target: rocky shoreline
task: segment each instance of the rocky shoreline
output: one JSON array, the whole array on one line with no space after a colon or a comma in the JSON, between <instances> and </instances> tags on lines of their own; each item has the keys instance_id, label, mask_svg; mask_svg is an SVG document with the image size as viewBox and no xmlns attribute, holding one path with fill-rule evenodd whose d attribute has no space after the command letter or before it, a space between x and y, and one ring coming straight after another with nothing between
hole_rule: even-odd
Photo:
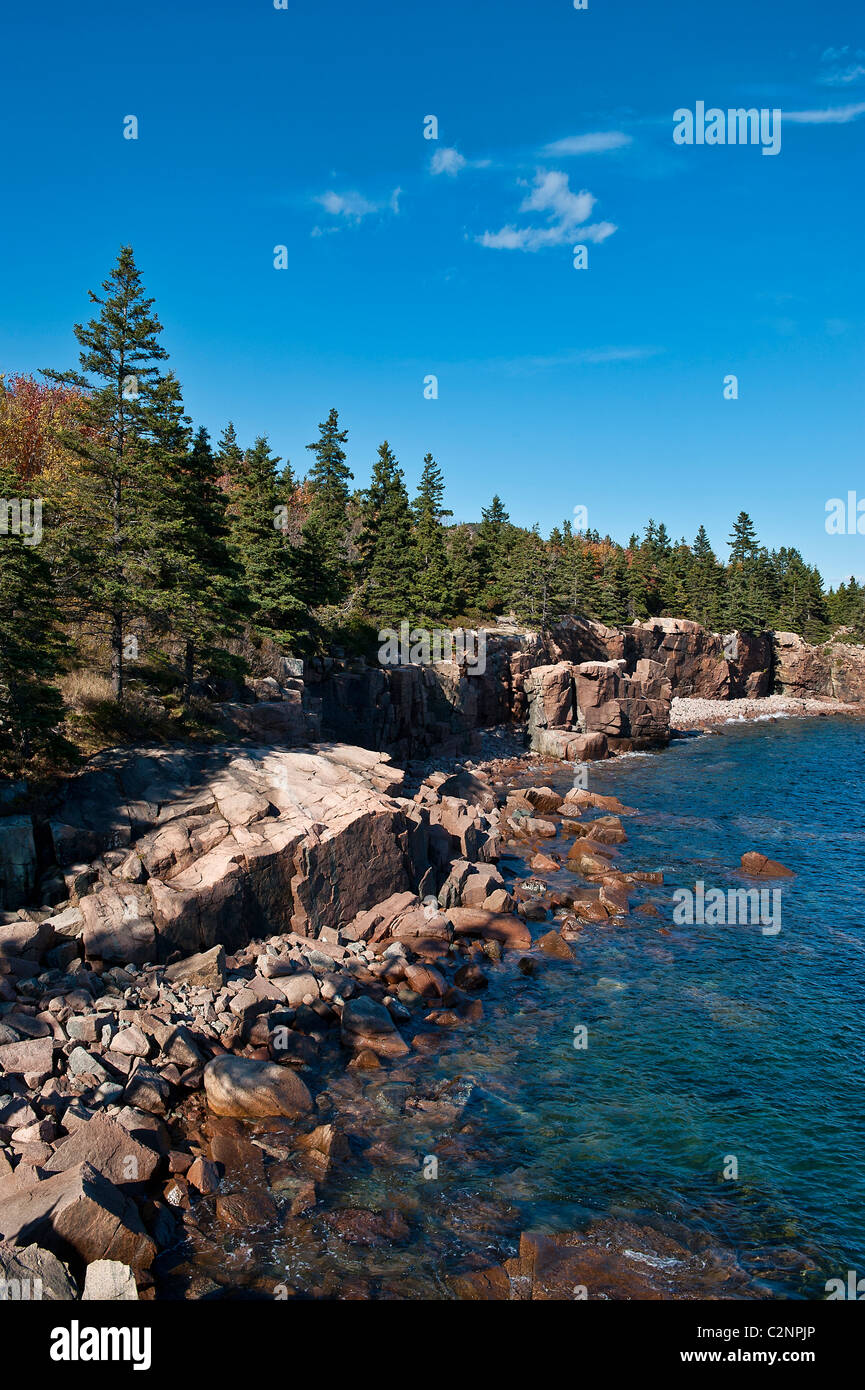
<instances>
[{"instance_id":1,"label":"rocky shoreline","mask_svg":"<svg viewBox=\"0 0 865 1390\"><path fill-rule=\"evenodd\" d=\"M340 1280L327 1252L410 1247L411 1211L340 1200L345 1174L419 1161L400 1142L399 1123L419 1117L444 1131L435 1152L460 1153L478 1143L472 1107L480 1089L472 1076L432 1074L444 1039L481 1025L489 986L574 965L574 944L587 929L633 925L665 933L657 901L662 873L620 863L632 808L589 792L582 777L562 793L549 785L568 765L662 745L674 734L739 719L860 712L816 683L820 693L769 695L770 661L784 659L789 683L808 689L817 657L801 643L750 638L728 646L695 625L668 619L620 631L576 620L546 638L503 633L485 685L457 670L404 669L376 675L375 728L356 721L370 746L323 740L287 748L318 733L328 697L347 717L372 674L337 672L329 696L311 697L301 676L259 683L255 703L235 706L237 741L204 750L186 747L107 750L67 782L45 815L26 809L26 788L7 791L0 831L0 1278L3 1288L39 1287L46 1299L229 1297L240 1288L259 1297L401 1296L392 1288L375 1293L361 1271ZM604 1220L559 1236L513 1228L515 1210L490 1200L480 1210L511 1229L511 1245L480 1239L467 1266L447 1282L448 1298L550 1298L589 1281L600 1297L762 1297L766 1293L724 1250L696 1251L685 1231L642 1231ZM276 1239L297 1243L312 1274L280 1293L277 1278L250 1270L251 1250ZM854 656L845 650L831 681L858 689ZM423 754L393 763L384 742ZM457 751L468 732L476 761Z\"/></svg>"},{"instance_id":2,"label":"rocky shoreline","mask_svg":"<svg viewBox=\"0 0 865 1390\"><path fill-rule=\"evenodd\" d=\"M696 730L708 725L723 724L741 720L757 720L787 717L823 717L846 714L862 717L864 711L861 705L827 697L797 697L774 694L757 699L714 700L703 698L674 698L671 703L670 728L677 731Z\"/></svg>"},{"instance_id":3,"label":"rocky shoreline","mask_svg":"<svg viewBox=\"0 0 865 1390\"><path fill-rule=\"evenodd\" d=\"M169 800L143 801L156 809L157 831L129 828L129 844L66 870L73 896L56 912L22 909L0 931L0 1278L39 1277L44 1298L224 1297L245 1286L261 1297L368 1296L336 1281L286 1289L241 1270L250 1239L336 1240L342 1248L399 1247L411 1236L405 1213L334 1202L340 1174L354 1165L413 1162L377 1134L368 1088L399 1088L404 1110L444 1125L458 1144L475 1086L471 1077L425 1082L425 1066L449 1030L470 1029L483 1018L485 993L494 973L515 962L521 975L573 962L573 944L587 925L658 917L649 895L664 881L659 872L624 869L617 860L633 808L575 786L564 796L537 782L537 755L427 774L411 798L399 796L404 774L386 759L343 747L299 754L244 749L191 787L172 782ZM602 1220L566 1237L523 1232L518 1254L498 1266L470 1267L449 1282L449 1297L551 1299L588 1283L594 1297L765 1297L726 1251L699 1252L687 1238ZM106 816L105 777L158 791L151 766L101 769L100 815ZM277 933L253 934L260 910L273 908L275 887L286 896ZM193 920L205 949L190 955L177 947L193 939L176 928ZM561 834L571 841L566 860L545 850ZM168 891L178 895L182 912L159 908ZM94 785L64 812L90 804ZM338 895L326 888L328 874L340 875ZM554 886L565 862L571 886ZM298 816L310 822L296 843ZM267 797L284 791L281 808Z\"/></svg>"}]
</instances>

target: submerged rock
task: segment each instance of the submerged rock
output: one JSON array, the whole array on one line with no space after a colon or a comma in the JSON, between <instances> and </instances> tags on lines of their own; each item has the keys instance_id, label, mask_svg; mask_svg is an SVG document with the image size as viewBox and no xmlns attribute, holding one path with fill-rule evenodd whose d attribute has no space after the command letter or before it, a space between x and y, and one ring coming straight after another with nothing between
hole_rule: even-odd
<instances>
[{"instance_id":1,"label":"submerged rock","mask_svg":"<svg viewBox=\"0 0 865 1390\"><path fill-rule=\"evenodd\" d=\"M793 871L776 861L771 860L761 853L756 851L749 851L741 856L741 870L750 876L770 878L789 877L795 876Z\"/></svg>"},{"instance_id":2,"label":"submerged rock","mask_svg":"<svg viewBox=\"0 0 865 1390\"><path fill-rule=\"evenodd\" d=\"M348 1000L343 1010L341 1025L342 1043L358 1052L368 1050L378 1055L396 1057L408 1054L409 1048L399 1033L386 1007L366 995Z\"/></svg>"}]
</instances>

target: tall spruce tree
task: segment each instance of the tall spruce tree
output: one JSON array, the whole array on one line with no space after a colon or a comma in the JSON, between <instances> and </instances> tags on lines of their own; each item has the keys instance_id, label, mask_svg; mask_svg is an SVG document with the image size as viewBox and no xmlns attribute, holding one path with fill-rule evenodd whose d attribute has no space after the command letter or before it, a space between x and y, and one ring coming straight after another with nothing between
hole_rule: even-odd
<instances>
[{"instance_id":1,"label":"tall spruce tree","mask_svg":"<svg viewBox=\"0 0 865 1390\"><path fill-rule=\"evenodd\" d=\"M613 626L625 623L628 619L629 606L628 579L628 569L623 550L607 540L601 562L601 568L598 584L598 615L601 621L609 626Z\"/></svg>"},{"instance_id":2,"label":"tall spruce tree","mask_svg":"<svg viewBox=\"0 0 865 1390\"><path fill-rule=\"evenodd\" d=\"M146 431L146 412L160 377L158 363L168 356L158 339L163 327L153 311L154 300L145 296L131 247L124 245L100 295L90 290L90 301L99 308L98 316L73 328L80 347L80 372L48 373L53 379L75 383L84 389L76 427L63 441L83 458L71 523L76 535L70 550L82 581L77 594L79 606L105 623L110 647L111 684L116 699L123 699L126 630L147 608L147 596L140 586L142 550L130 540L137 527L141 494L142 438ZM160 545L158 533L153 531L147 544L155 550Z\"/></svg>"},{"instance_id":3,"label":"tall spruce tree","mask_svg":"<svg viewBox=\"0 0 865 1390\"><path fill-rule=\"evenodd\" d=\"M302 585L292 549L286 542L283 530L285 494L278 468L279 458L271 455L267 436L260 436L245 456L237 484L230 533L232 550L242 569L254 627L260 635L267 636L289 649L304 639L309 630L308 612L301 596Z\"/></svg>"},{"instance_id":4,"label":"tall spruce tree","mask_svg":"<svg viewBox=\"0 0 865 1390\"><path fill-rule=\"evenodd\" d=\"M492 612L500 612L508 593L513 591L515 576L510 573L512 564L516 563L519 570L520 564L512 552L513 530L509 516L500 497L495 494L488 508L482 508L481 515L482 519L477 529L477 555L481 570L482 591L479 596L480 602ZM516 581L518 588L520 581L517 576Z\"/></svg>"},{"instance_id":5,"label":"tall spruce tree","mask_svg":"<svg viewBox=\"0 0 865 1390\"><path fill-rule=\"evenodd\" d=\"M746 512L740 511L729 538L730 552L725 615L728 628L748 632L759 631L764 625L763 601L759 591L758 576L760 550L752 520Z\"/></svg>"},{"instance_id":6,"label":"tall spruce tree","mask_svg":"<svg viewBox=\"0 0 865 1390\"><path fill-rule=\"evenodd\" d=\"M724 572L712 547L705 528L701 523L692 547L693 561L686 580L687 616L711 630L716 630L721 624L724 602Z\"/></svg>"},{"instance_id":7,"label":"tall spruce tree","mask_svg":"<svg viewBox=\"0 0 865 1390\"><path fill-rule=\"evenodd\" d=\"M176 381L170 374L158 389L148 453L151 472L151 499L161 516L160 545L153 582L151 622L158 623L182 644L183 702L189 704L197 659L221 668L226 641L238 631L249 608L241 566L229 548L225 496L218 484L219 468L206 431L202 426L191 440Z\"/></svg>"},{"instance_id":8,"label":"tall spruce tree","mask_svg":"<svg viewBox=\"0 0 865 1390\"><path fill-rule=\"evenodd\" d=\"M454 615L453 589L442 521L443 517L452 515L451 511L444 508L444 478L432 455L427 453L416 496L412 504L415 560L412 594L413 614L416 618L434 622Z\"/></svg>"},{"instance_id":9,"label":"tall spruce tree","mask_svg":"<svg viewBox=\"0 0 865 1390\"><path fill-rule=\"evenodd\" d=\"M315 454L315 460L306 481L309 498L309 512L304 528L304 538L310 563L311 600L317 604L342 602L350 588L351 574L347 549L349 522L350 483L354 478L346 462L345 446L349 431L339 429L338 411L332 407L326 420L319 425L319 439L305 446Z\"/></svg>"},{"instance_id":10,"label":"tall spruce tree","mask_svg":"<svg viewBox=\"0 0 865 1390\"><path fill-rule=\"evenodd\" d=\"M218 441L214 457L217 480L224 484L225 490L230 490L232 483L239 478L243 463L243 451L238 442L235 425L229 421Z\"/></svg>"},{"instance_id":11,"label":"tall spruce tree","mask_svg":"<svg viewBox=\"0 0 865 1390\"><path fill-rule=\"evenodd\" d=\"M0 538L0 774L18 775L35 756L44 755L57 759L72 750L58 730L64 714L63 701L55 683L67 659L70 647L58 621L57 597L50 567L31 537L4 525ZM10 466L0 466L0 497L6 503L21 496L17 473Z\"/></svg>"},{"instance_id":12,"label":"tall spruce tree","mask_svg":"<svg viewBox=\"0 0 865 1390\"><path fill-rule=\"evenodd\" d=\"M481 566L474 533L469 525L454 525L446 531L446 541L449 570L452 587L454 616L473 616L477 610L481 588Z\"/></svg>"},{"instance_id":13,"label":"tall spruce tree","mask_svg":"<svg viewBox=\"0 0 865 1390\"><path fill-rule=\"evenodd\" d=\"M531 531L519 533L508 574L509 587L505 598L519 620L537 625L542 631L560 615L561 595L560 557L555 548L545 543L536 524Z\"/></svg>"},{"instance_id":14,"label":"tall spruce tree","mask_svg":"<svg viewBox=\"0 0 865 1390\"><path fill-rule=\"evenodd\" d=\"M387 624L394 625L410 617L414 562L411 515L403 474L388 443L384 441L379 447L370 485L364 494L362 504L362 529L359 541L365 601L370 613Z\"/></svg>"}]
</instances>

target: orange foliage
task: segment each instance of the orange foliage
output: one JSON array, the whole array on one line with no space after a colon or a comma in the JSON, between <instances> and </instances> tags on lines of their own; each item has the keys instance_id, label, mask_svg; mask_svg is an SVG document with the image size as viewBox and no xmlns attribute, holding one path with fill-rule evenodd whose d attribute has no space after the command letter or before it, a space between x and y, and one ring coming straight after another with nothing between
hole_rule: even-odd
<instances>
[{"instance_id":1,"label":"orange foliage","mask_svg":"<svg viewBox=\"0 0 865 1390\"><path fill-rule=\"evenodd\" d=\"M0 461L13 465L23 484L36 478L67 459L69 454L60 441L59 433L71 425L82 393L75 387L43 383L28 375L17 374L6 377L0 375Z\"/></svg>"}]
</instances>

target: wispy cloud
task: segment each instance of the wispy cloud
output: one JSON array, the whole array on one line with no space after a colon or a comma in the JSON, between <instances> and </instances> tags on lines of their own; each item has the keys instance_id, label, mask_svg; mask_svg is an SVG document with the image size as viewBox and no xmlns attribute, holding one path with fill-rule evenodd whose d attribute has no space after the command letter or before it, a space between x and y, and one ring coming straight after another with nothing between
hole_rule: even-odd
<instances>
[{"instance_id":1,"label":"wispy cloud","mask_svg":"<svg viewBox=\"0 0 865 1390\"><path fill-rule=\"evenodd\" d=\"M547 356L528 356L515 358L492 364L501 367L513 374L531 373L560 368L612 364L643 361L657 356L664 351L658 347L612 346L602 348L578 350Z\"/></svg>"},{"instance_id":2,"label":"wispy cloud","mask_svg":"<svg viewBox=\"0 0 865 1390\"><path fill-rule=\"evenodd\" d=\"M430 169L433 175L443 174L454 177L466 168L476 169L489 167L490 161L486 159L480 160L471 160L462 155L455 147L443 147L434 153L430 162Z\"/></svg>"},{"instance_id":3,"label":"wispy cloud","mask_svg":"<svg viewBox=\"0 0 865 1390\"><path fill-rule=\"evenodd\" d=\"M615 223L605 222L589 224L588 219L597 200L589 191L572 192L567 175L559 171L538 170L531 190L520 205L520 212L546 214L546 225L519 227L509 223L497 232L486 232L477 239L481 245L493 249L534 251L567 243L577 235L581 241L600 243L616 231Z\"/></svg>"},{"instance_id":4,"label":"wispy cloud","mask_svg":"<svg viewBox=\"0 0 865 1390\"><path fill-rule=\"evenodd\" d=\"M784 111L782 119L784 123L816 124L845 124L859 119L865 112L865 101L846 105L818 110Z\"/></svg>"},{"instance_id":5,"label":"wispy cloud","mask_svg":"<svg viewBox=\"0 0 865 1390\"><path fill-rule=\"evenodd\" d=\"M433 174L444 174L454 177L466 166L467 160L456 148L448 147L443 147L433 154L430 167Z\"/></svg>"},{"instance_id":6,"label":"wispy cloud","mask_svg":"<svg viewBox=\"0 0 865 1390\"><path fill-rule=\"evenodd\" d=\"M543 154L564 156L602 153L621 148L632 143L632 137L624 132L609 131L590 133L567 137L551 143L544 147Z\"/></svg>"},{"instance_id":7,"label":"wispy cloud","mask_svg":"<svg viewBox=\"0 0 865 1390\"><path fill-rule=\"evenodd\" d=\"M344 223L357 225L370 215L383 212L388 209L396 215L399 211L399 198L402 190L397 186L386 201L373 201L355 191L340 193L329 191L316 197L314 201L333 217ZM321 228L316 228L312 234L321 235Z\"/></svg>"},{"instance_id":8,"label":"wispy cloud","mask_svg":"<svg viewBox=\"0 0 865 1390\"><path fill-rule=\"evenodd\" d=\"M840 48L827 48L821 56L821 62L827 66L825 71L820 74L818 81L821 85L837 87L846 87L858 84L865 76L865 49L853 49L848 45Z\"/></svg>"}]
</instances>

